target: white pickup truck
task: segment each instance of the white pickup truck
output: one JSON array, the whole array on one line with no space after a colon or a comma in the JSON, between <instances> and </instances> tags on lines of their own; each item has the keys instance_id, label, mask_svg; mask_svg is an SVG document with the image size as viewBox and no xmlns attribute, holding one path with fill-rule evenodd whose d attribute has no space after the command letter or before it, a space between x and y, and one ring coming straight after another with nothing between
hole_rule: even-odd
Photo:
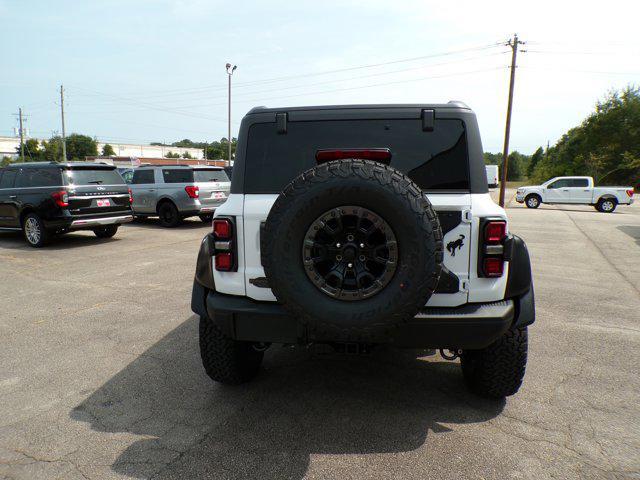
<instances>
[{"instance_id":1,"label":"white pickup truck","mask_svg":"<svg viewBox=\"0 0 640 480\"><path fill-rule=\"evenodd\" d=\"M599 212L612 213L620 203L630 205L633 201L634 187L595 187L593 177L579 176L575 177L555 177L538 186L525 186L517 188L516 197L516 202L525 204L528 208L537 208L541 203L556 204L585 204L594 206Z\"/></svg>"}]
</instances>

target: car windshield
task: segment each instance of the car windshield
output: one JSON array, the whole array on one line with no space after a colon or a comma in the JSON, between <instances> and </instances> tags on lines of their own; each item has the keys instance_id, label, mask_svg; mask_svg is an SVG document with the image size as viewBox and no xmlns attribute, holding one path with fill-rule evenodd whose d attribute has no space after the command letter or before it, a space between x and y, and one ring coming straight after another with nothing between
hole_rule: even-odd
<instances>
[{"instance_id":1,"label":"car windshield","mask_svg":"<svg viewBox=\"0 0 640 480\"><path fill-rule=\"evenodd\" d=\"M226 173L223 169L202 169L198 170L194 170L194 182L230 182L229 178Z\"/></svg>"},{"instance_id":2,"label":"car windshield","mask_svg":"<svg viewBox=\"0 0 640 480\"><path fill-rule=\"evenodd\" d=\"M65 180L67 185L120 185L125 183L123 179L116 169L102 169L80 168L73 168L69 169L65 169Z\"/></svg>"}]
</instances>

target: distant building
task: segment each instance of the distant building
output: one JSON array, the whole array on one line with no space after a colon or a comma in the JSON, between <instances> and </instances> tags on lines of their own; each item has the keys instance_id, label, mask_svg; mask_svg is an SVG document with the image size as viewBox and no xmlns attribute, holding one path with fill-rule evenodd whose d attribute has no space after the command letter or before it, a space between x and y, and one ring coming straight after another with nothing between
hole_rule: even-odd
<instances>
[{"instance_id":1,"label":"distant building","mask_svg":"<svg viewBox=\"0 0 640 480\"><path fill-rule=\"evenodd\" d=\"M106 142L109 143L113 148L116 155L120 157L157 158L164 158L169 152L178 154L182 157L187 152L193 159L204 159L204 154L203 149L195 148L133 144L127 144ZM17 157L17 149L20 144L20 139L15 137L0 136L0 157L5 156ZM98 152L101 153L105 143L103 142L98 142ZM175 164L175 159L171 159ZM42 139L37 140L42 142Z\"/></svg>"}]
</instances>

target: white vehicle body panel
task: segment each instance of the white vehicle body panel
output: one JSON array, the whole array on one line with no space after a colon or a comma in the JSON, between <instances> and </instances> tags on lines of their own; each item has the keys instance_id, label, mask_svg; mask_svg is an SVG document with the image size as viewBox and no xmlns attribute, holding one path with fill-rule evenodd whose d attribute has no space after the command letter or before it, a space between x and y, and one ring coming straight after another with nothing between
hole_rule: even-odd
<instances>
[{"instance_id":1,"label":"white vehicle body panel","mask_svg":"<svg viewBox=\"0 0 640 480\"><path fill-rule=\"evenodd\" d=\"M498 165L485 165L487 180L489 186L499 186L499 169Z\"/></svg>"},{"instance_id":2,"label":"white vehicle body panel","mask_svg":"<svg viewBox=\"0 0 640 480\"><path fill-rule=\"evenodd\" d=\"M600 199L605 198L615 198L618 204L629 204L633 203L633 197L626 193L634 189L631 187L594 187L593 178L584 176L567 176L565 177L555 177L538 186L526 186L518 188L516 194L516 201L522 203L528 195L533 194L538 195L543 203L554 204L581 204L592 205L597 204ZM579 183L585 183L585 185L575 185Z\"/></svg>"},{"instance_id":3,"label":"white vehicle body panel","mask_svg":"<svg viewBox=\"0 0 640 480\"><path fill-rule=\"evenodd\" d=\"M477 274L478 236L480 217L506 218L504 210L495 204L489 194L449 194L429 193L427 196L437 211L461 211L462 222L444 236L444 266L459 278L460 291L456 293L436 293L427 301L427 306L458 306L470 302L489 302L503 299L505 291L508 272L506 266L504 275L498 279L488 278L479 278ZM260 245L260 226L266 219L278 195L274 194L231 194L226 202L216 210L215 216L234 216L236 225L236 238L238 249L238 272L218 272L213 268L216 290L226 294L246 296L258 301L277 301L270 288L256 287L249 280L266 276L261 262ZM446 249L449 244L462 238L462 246L459 241L453 249ZM294 256L300 252L290 252Z\"/></svg>"}]
</instances>

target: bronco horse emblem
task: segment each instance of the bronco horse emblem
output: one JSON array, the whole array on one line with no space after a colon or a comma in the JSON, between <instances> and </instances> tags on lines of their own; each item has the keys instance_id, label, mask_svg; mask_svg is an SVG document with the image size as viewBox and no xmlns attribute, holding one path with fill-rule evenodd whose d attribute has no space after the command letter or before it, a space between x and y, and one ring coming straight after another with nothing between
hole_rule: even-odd
<instances>
[{"instance_id":1,"label":"bronco horse emblem","mask_svg":"<svg viewBox=\"0 0 640 480\"><path fill-rule=\"evenodd\" d=\"M451 256L455 256L456 250L457 249L461 249L464 244L463 240L466 239L464 235L460 234L458 239L454 241L449 242L446 247L449 252Z\"/></svg>"}]
</instances>

